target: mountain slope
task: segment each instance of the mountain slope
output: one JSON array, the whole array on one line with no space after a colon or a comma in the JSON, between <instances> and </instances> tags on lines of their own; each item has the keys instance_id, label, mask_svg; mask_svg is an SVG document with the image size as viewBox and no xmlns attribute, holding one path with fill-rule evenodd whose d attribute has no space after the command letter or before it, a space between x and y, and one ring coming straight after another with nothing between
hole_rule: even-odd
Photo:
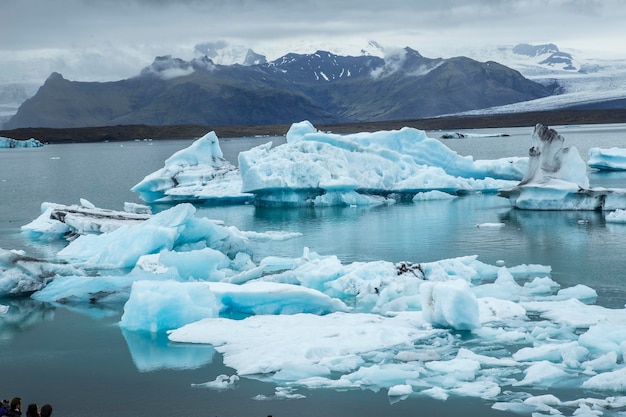
<instances>
[{"instance_id":1,"label":"mountain slope","mask_svg":"<svg viewBox=\"0 0 626 417\"><path fill-rule=\"evenodd\" d=\"M482 63L468 58L429 59L406 47L402 54L384 59L374 56L339 56L322 50L312 54L288 54L274 61L247 66L239 65L216 65L207 57L188 62L170 57L159 57L137 77L119 81L102 83L68 81L59 74L53 73L35 95L23 103L14 117L5 124L4 128L108 126L122 124L171 125L175 124L250 125L289 123L306 119L316 123L376 121L428 117L507 104L549 96L553 89L524 78L519 72L493 62Z\"/></svg>"}]
</instances>

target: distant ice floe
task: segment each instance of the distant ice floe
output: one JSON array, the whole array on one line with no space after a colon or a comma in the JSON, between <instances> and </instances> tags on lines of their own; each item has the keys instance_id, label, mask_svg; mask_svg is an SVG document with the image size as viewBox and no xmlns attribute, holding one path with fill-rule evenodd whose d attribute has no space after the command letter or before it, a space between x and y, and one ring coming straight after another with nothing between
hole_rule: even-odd
<instances>
[{"instance_id":1,"label":"distant ice floe","mask_svg":"<svg viewBox=\"0 0 626 417\"><path fill-rule=\"evenodd\" d=\"M587 166L580 156L576 147L564 147L564 138L554 130L537 123L532 136L534 146L530 147L528 169L522 181L516 186L512 188L500 190L498 194L509 199L513 206L520 209L545 210L613 210L626 208L626 188L590 188L587 173Z\"/></svg>"},{"instance_id":2,"label":"distant ice floe","mask_svg":"<svg viewBox=\"0 0 626 417\"><path fill-rule=\"evenodd\" d=\"M29 148L42 147L45 145L38 140L33 138L26 140L18 140L4 137L0 137L0 148Z\"/></svg>"},{"instance_id":3,"label":"distant ice floe","mask_svg":"<svg viewBox=\"0 0 626 417\"><path fill-rule=\"evenodd\" d=\"M223 159L218 140L213 132L199 139L187 149L180 151L165 161L165 167L151 174L132 188L147 202L182 201L253 202L258 205L326 206L335 205L375 205L395 202L388 197L395 193L414 195L418 192L437 190L451 194L476 191L496 192L500 188L511 186L522 178L527 166L527 158L512 157L495 160L475 160L468 156L460 156L436 139L429 138L423 131L410 128L393 131L366 132L348 135L319 132L308 121L292 124L287 134L287 143L272 148L271 142L240 153L237 168Z\"/></svg>"},{"instance_id":4,"label":"distant ice floe","mask_svg":"<svg viewBox=\"0 0 626 417\"><path fill-rule=\"evenodd\" d=\"M440 138L445 139L453 139L474 138L497 137L507 137L510 135L503 133L495 133L481 134L473 133L451 132L446 132L441 134Z\"/></svg>"},{"instance_id":5,"label":"distant ice floe","mask_svg":"<svg viewBox=\"0 0 626 417\"><path fill-rule=\"evenodd\" d=\"M594 147L589 149L588 153L589 157L587 164L592 169L612 171L622 171L626 170L626 149L620 148L615 148L605 149Z\"/></svg>"}]
</instances>

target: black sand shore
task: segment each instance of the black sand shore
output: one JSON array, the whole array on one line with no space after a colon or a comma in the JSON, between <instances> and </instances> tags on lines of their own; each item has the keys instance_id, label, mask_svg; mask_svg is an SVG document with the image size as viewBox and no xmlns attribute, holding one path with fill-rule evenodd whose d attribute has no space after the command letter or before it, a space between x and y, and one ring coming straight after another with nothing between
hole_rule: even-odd
<instances>
[{"instance_id":1,"label":"black sand shore","mask_svg":"<svg viewBox=\"0 0 626 417\"><path fill-rule=\"evenodd\" d=\"M461 116L406 120L315 125L320 130L338 133L349 133L399 129L406 126L426 130L445 130L534 126L537 122L548 126L559 125L600 124L621 123L626 122L626 109L607 109L605 110L568 110L473 116ZM173 126L125 125L96 127L72 128L23 128L11 130L0 130L0 136L21 140L34 138L44 143L79 143L113 141L125 141L148 138L153 140L166 139L185 139L199 137L213 130L219 138L232 138L259 135L278 136L283 135L289 130L290 124L275 124L277 125L245 126L177 125Z\"/></svg>"}]
</instances>

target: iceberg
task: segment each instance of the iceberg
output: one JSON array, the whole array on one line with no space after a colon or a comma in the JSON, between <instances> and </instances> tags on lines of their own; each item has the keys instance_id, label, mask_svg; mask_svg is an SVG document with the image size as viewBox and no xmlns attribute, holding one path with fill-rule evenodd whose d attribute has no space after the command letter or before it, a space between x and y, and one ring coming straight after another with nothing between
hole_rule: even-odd
<instances>
[{"instance_id":1,"label":"iceberg","mask_svg":"<svg viewBox=\"0 0 626 417\"><path fill-rule=\"evenodd\" d=\"M608 149L604 149L596 147L589 148L588 154L589 158L587 164L592 169L612 171L622 171L626 170L626 149L616 147Z\"/></svg>"},{"instance_id":2,"label":"iceberg","mask_svg":"<svg viewBox=\"0 0 626 417\"><path fill-rule=\"evenodd\" d=\"M241 180L238 168L224 159L216 134L212 131L193 142L191 146L175 153L165 161L164 167L147 176L137 184L131 188L132 192L137 192L143 200L150 203L159 202L201 201L207 200L229 202L248 202L252 196L241 192Z\"/></svg>"},{"instance_id":3,"label":"iceberg","mask_svg":"<svg viewBox=\"0 0 626 417\"><path fill-rule=\"evenodd\" d=\"M98 234L112 231L124 225L135 224L139 223L150 218L151 211L149 207L132 203L125 203L124 211L96 208L92 203L85 199L80 199L80 205L67 205L45 202L41 204L41 215L31 222L21 227L22 232L33 239L50 240L61 237L71 240L81 234Z\"/></svg>"},{"instance_id":4,"label":"iceberg","mask_svg":"<svg viewBox=\"0 0 626 417\"><path fill-rule=\"evenodd\" d=\"M564 147L564 138L553 129L537 124L532 135L533 145L529 151L529 160L527 172L521 182L512 188L498 190L498 195L509 199L513 207L534 210L604 210L608 211L626 208L626 189L618 188L590 188L587 173L587 166L575 147Z\"/></svg>"},{"instance_id":5,"label":"iceberg","mask_svg":"<svg viewBox=\"0 0 626 417\"><path fill-rule=\"evenodd\" d=\"M495 192L499 189L512 186L523 177L528 158L511 157L494 160L476 160L458 155L439 140L427 137L425 132L410 128L393 131L341 135L317 131L311 123L304 121L292 125L286 136L287 143L274 147L270 142L240 153L238 159L239 169L223 159L217 136L212 132L197 140L189 147L176 153L165 161L165 167L147 176L131 189L147 202L207 201L211 202L244 203L253 202L258 205L301 206L305 205L328 206L376 205L393 203L391 196L397 193L413 195L419 192L436 190L452 194L477 191Z\"/></svg>"},{"instance_id":6,"label":"iceberg","mask_svg":"<svg viewBox=\"0 0 626 417\"><path fill-rule=\"evenodd\" d=\"M31 148L40 147L44 146L42 142L33 138L26 140L18 140L4 137L0 137L0 148Z\"/></svg>"},{"instance_id":7,"label":"iceberg","mask_svg":"<svg viewBox=\"0 0 626 417\"><path fill-rule=\"evenodd\" d=\"M338 204L351 204L336 196L359 194L363 196L388 196L395 193L414 195L419 192L436 190L451 193L478 191L495 191L494 187L504 186L520 179L527 163L525 158L506 158L489 161L475 161L470 157L461 157L438 140L426 136L425 132L406 127L396 131L365 132L347 135L320 132L308 121L292 124L286 136L287 143L273 148L270 142L239 154L238 163L241 172L243 191L254 194L256 205L318 205L320 200L327 202L330 196Z\"/></svg>"}]
</instances>

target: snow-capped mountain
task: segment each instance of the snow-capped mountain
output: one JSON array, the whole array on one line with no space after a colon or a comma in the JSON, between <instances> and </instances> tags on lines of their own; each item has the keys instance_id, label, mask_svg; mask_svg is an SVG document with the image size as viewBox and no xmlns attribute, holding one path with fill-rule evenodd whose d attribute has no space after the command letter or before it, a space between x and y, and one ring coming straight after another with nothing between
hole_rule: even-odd
<instances>
[{"instance_id":1,"label":"snow-capped mountain","mask_svg":"<svg viewBox=\"0 0 626 417\"><path fill-rule=\"evenodd\" d=\"M343 91L326 89L315 92L311 85L363 77L386 78L387 88L386 93L394 92L398 99L411 101L423 96L422 100L429 101L434 89L428 84L423 84L421 91L413 90L413 98L404 97L398 90L398 84L389 83L389 76L402 69L402 83L409 83L407 76L423 77L445 62L450 64L430 76L449 77L444 70L454 67L449 60L459 57L466 57L483 64L497 63L517 71L526 78L544 86L554 92L547 96L510 100L505 105L490 107L488 100L482 103L485 107L476 108L478 103L459 105L457 109L450 102L435 112L408 113L397 109L408 104L399 103L377 113L372 106L361 117L381 118L385 112L385 117L419 117L450 114L485 114L577 108L623 108L626 102L626 59L620 60L597 59L578 50L562 49L551 43L534 45L522 43L516 45L448 50L437 58L425 58L414 49L385 47L374 41L325 43L323 48L312 49L319 45L303 42L297 44L260 46L255 48L219 41L200 44L195 46L196 58L187 61L169 56L157 57L152 64L142 70L137 79L156 76L163 81L181 79L194 73L210 73L219 68L222 77L228 67L229 89L237 85L247 94L269 80L283 86L291 84L296 86L297 96L288 95L293 99L313 100L315 105L299 103L302 109L309 108L315 115L322 115L330 103L319 100L322 95L335 101L330 107L339 104L341 94L349 96L355 94L354 89ZM11 118L26 99L34 95L38 86L17 91L15 86L0 85L0 125ZM355 115L348 108L339 106L343 118L350 121ZM456 68L467 80L469 67L464 63ZM457 97L457 104L468 101L465 97ZM268 86L274 95L276 85ZM305 92L301 83L308 85Z\"/></svg>"},{"instance_id":2,"label":"snow-capped mountain","mask_svg":"<svg viewBox=\"0 0 626 417\"><path fill-rule=\"evenodd\" d=\"M613 60L597 58L590 54L574 49L561 49L555 44L520 44L490 48L463 49L463 54L479 61L492 60L517 70L527 78L546 85L555 83L559 85L558 94L534 100L468 112L462 114L488 114L551 110L573 108L623 108L626 97L626 58Z\"/></svg>"},{"instance_id":3,"label":"snow-capped mountain","mask_svg":"<svg viewBox=\"0 0 626 417\"><path fill-rule=\"evenodd\" d=\"M309 54L290 53L270 62L250 66L240 65L218 65L206 56L187 61L169 56L158 57L137 76L120 81L103 83L69 81L56 72L49 77L36 95L22 104L15 116L5 123L5 129L25 127L75 127L132 124L161 125L192 124L215 125L255 125L288 123L305 119L317 124L415 119L484 108L553 95L554 89L525 78L517 71L494 62L479 62L466 57L443 58L427 58L411 48L405 48L398 53L382 58L370 55L341 56L322 50Z\"/></svg>"},{"instance_id":4,"label":"snow-capped mountain","mask_svg":"<svg viewBox=\"0 0 626 417\"><path fill-rule=\"evenodd\" d=\"M545 85L560 84L559 94L527 102L523 102L490 109L472 111L472 114L549 110L572 107L612 106L609 102L614 102L616 107L622 104L615 101L626 98L626 58L622 60L610 60L597 58L590 54L576 49L560 48L555 43L535 44L522 43L514 45L489 46L480 48L461 48L442 51L442 56L446 58L465 56L481 62L494 61L518 71L525 77ZM208 56L217 64L229 65L234 64L249 65L282 57L292 54L312 54L319 45L301 42L297 44L263 47L256 51L246 47L234 45L224 41L200 45L195 50L208 52ZM387 48L374 41L364 42L346 42L324 45L323 49L339 56L369 56L383 58L390 62L397 56L398 48ZM247 57L252 53L257 59L251 60Z\"/></svg>"}]
</instances>

